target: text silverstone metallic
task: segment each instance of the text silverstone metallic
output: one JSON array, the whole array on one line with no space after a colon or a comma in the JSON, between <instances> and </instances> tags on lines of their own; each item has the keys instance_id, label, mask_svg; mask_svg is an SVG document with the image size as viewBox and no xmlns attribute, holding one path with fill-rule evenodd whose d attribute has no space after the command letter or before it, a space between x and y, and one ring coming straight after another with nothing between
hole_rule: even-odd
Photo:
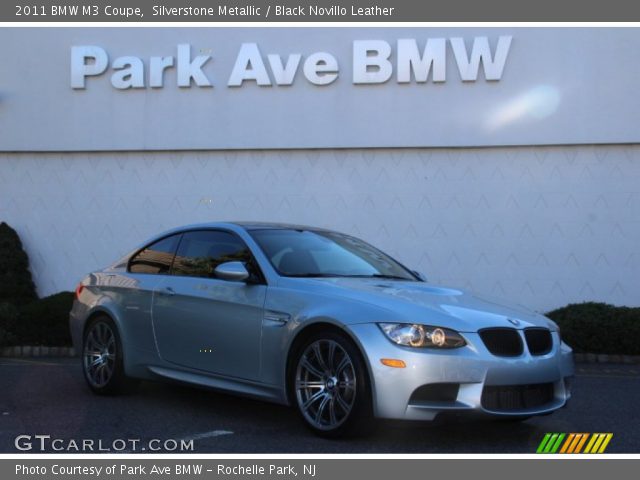
<instances>
[{"instance_id":1,"label":"text silverstone metallic","mask_svg":"<svg viewBox=\"0 0 640 480\"><path fill-rule=\"evenodd\" d=\"M220 17L235 16L262 16L262 9L253 5L235 6L219 5L217 8L213 7L195 7L191 6L181 7L168 7L164 5L154 5L152 8L152 16L165 16L163 17L180 16L186 17L193 16L207 16L211 17L216 16Z\"/></svg>"}]
</instances>

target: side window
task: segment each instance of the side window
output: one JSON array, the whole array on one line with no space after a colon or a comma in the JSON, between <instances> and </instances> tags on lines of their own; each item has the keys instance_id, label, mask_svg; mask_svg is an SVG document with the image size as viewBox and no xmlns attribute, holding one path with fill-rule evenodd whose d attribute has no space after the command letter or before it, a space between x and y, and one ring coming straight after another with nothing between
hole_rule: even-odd
<instances>
[{"instance_id":1,"label":"side window","mask_svg":"<svg viewBox=\"0 0 640 480\"><path fill-rule=\"evenodd\" d=\"M237 237L231 233L219 231L195 231L185 233L180 244L174 263L172 273L178 275L201 277L212 277L216 267L222 263L233 261L239 261L251 264L251 255L246 245Z\"/></svg>"},{"instance_id":2,"label":"side window","mask_svg":"<svg viewBox=\"0 0 640 480\"><path fill-rule=\"evenodd\" d=\"M169 274L176 249L181 235L174 235L163 239L147 247L135 255L129 262L129 271L133 273L160 274Z\"/></svg>"}]
</instances>

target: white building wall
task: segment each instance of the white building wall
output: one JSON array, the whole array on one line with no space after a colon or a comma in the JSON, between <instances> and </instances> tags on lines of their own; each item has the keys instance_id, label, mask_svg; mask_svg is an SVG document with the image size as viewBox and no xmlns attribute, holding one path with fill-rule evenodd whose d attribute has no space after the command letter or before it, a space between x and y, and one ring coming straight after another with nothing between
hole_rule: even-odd
<instances>
[{"instance_id":1,"label":"white building wall","mask_svg":"<svg viewBox=\"0 0 640 480\"><path fill-rule=\"evenodd\" d=\"M581 146L442 149L298 150L108 153L0 153L0 217L19 232L31 260L31 267L40 296L71 289L85 273L110 263L152 234L176 225L213 220L255 220L292 222L328 227L357 235L384 249L409 266L424 271L431 281L468 288L478 293L508 298L543 311L572 302L591 300L640 306L640 145Z\"/></svg>"}]
</instances>

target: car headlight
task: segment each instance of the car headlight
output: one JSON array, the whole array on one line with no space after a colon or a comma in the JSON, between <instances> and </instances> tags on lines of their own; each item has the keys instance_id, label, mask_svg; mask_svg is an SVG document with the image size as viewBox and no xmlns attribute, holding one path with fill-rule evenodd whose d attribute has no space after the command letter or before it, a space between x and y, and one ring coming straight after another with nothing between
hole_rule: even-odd
<instances>
[{"instance_id":1,"label":"car headlight","mask_svg":"<svg viewBox=\"0 0 640 480\"><path fill-rule=\"evenodd\" d=\"M377 325L391 341L399 345L408 346L418 348L458 348L467 344L460 334L450 329L439 327L429 326L417 324L380 323Z\"/></svg>"}]
</instances>

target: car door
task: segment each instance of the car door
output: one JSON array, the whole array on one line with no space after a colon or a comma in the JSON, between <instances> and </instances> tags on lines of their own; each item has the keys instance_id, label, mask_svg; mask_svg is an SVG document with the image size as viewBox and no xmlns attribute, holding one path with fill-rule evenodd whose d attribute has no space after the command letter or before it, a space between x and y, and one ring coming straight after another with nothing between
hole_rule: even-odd
<instances>
[{"instance_id":1,"label":"car door","mask_svg":"<svg viewBox=\"0 0 640 480\"><path fill-rule=\"evenodd\" d=\"M260 374L260 350L261 328L266 287L246 244L235 233L219 230L185 231L179 244L170 275L165 277L157 286L153 294L152 317L159 355L166 361L183 366L226 376L257 380ZM253 274L249 282L229 281L215 278L214 271L217 266L228 261L242 261Z\"/></svg>"},{"instance_id":2,"label":"car door","mask_svg":"<svg viewBox=\"0 0 640 480\"><path fill-rule=\"evenodd\" d=\"M171 265L180 240L181 234L175 234L158 240L146 246L132 256L128 263L126 275L107 273L103 273L103 292L108 293L112 298L117 299L122 309L122 314L126 317L126 321L121 324L123 339L134 344L136 350L156 353L156 344L152 326L151 311L154 292L159 283L170 273Z\"/></svg>"}]
</instances>

